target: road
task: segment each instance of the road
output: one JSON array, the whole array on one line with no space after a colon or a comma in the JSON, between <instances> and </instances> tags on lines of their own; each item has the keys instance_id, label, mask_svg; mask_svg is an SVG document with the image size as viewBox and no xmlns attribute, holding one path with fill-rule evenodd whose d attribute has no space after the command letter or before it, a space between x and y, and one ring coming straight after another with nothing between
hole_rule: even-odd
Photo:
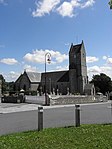
<instances>
[{"instance_id":1,"label":"road","mask_svg":"<svg viewBox=\"0 0 112 149\"><path fill-rule=\"evenodd\" d=\"M102 102L102 103L84 104L80 105L80 116L81 124L97 124L108 123L112 123L112 111L111 102ZM62 108L58 108L61 106L54 107L54 108L52 107L48 108L48 107L44 109L44 126L45 128L52 127L56 127L70 125L75 125L75 105L69 105L65 106L62 106Z\"/></svg>"},{"instance_id":2,"label":"road","mask_svg":"<svg viewBox=\"0 0 112 149\"><path fill-rule=\"evenodd\" d=\"M112 107L111 102L109 102L107 103L92 104L90 105L82 105L81 108L81 124L90 124L99 123L97 124L104 123L112 123Z\"/></svg>"},{"instance_id":3,"label":"road","mask_svg":"<svg viewBox=\"0 0 112 149\"><path fill-rule=\"evenodd\" d=\"M38 129L38 106L40 105L34 104L6 104L0 103L0 135L5 134L24 131L30 130L34 130ZM59 105L57 106L44 106L43 113L43 124L44 128L57 127L74 126L75 124L75 105ZM108 102L97 103L91 104L84 104L80 105L81 123L82 124L90 124L99 123L97 124L105 123L112 123L112 110L111 103L110 101Z\"/></svg>"}]
</instances>

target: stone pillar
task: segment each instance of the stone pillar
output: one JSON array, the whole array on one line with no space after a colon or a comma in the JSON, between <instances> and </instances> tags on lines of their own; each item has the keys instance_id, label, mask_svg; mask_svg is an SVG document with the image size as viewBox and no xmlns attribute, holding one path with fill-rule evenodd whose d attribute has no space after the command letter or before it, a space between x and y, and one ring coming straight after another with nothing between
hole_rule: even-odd
<instances>
[{"instance_id":1,"label":"stone pillar","mask_svg":"<svg viewBox=\"0 0 112 149\"><path fill-rule=\"evenodd\" d=\"M43 107L38 107L38 131L43 130Z\"/></svg>"},{"instance_id":2,"label":"stone pillar","mask_svg":"<svg viewBox=\"0 0 112 149\"><path fill-rule=\"evenodd\" d=\"M75 126L78 127L80 126L80 105L75 105Z\"/></svg>"}]
</instances>

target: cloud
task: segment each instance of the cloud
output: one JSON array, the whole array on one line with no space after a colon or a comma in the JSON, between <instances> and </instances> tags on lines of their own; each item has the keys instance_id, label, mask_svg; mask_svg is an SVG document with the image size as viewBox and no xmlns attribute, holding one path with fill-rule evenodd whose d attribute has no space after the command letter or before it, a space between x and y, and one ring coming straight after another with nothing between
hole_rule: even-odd
<instances>
[{"instance_id":1,"label":"cloud","mask_svg":"<svg viewBox=\"0 0 112 149\"><path fill-rule=\"evenodd\" d=\"M70 2L74 8L79 7L81 5L80 0L71 0L71 2Z\"/></svg>"},{"instance_id":2,"label":"cloud","mask_svg":"<svg viewBox=\"0 0 112 149\"><path fill-rule=\"evenodd\" d=\"M66 1L61 4L57 9L57 11L61 16L66 17L72 17L77 15L75 14L74 13L74 9L81 6L81 4L80 2L79 4L80 0L72 0L69 2Z\"/></svg>"},{"instance_id":3,"label":"cloud","mask_svg":"<svg viewBox=\"0 0 112 149\"><path fill-rule=\"evenodd\" d=\"M27 53L24 57L25 60L29 62L40 63L41 64L45 63L45 55L46 53L50 53L51 55L51 64L55 63L59 63L63 62L63 61L68 59L68 55L64 54L62 54L58 51L48 50L44 50L40 49L42 50L35 50L31 53ZM47 55L46 58L47 60Z\"/></svg>"},{"instance_id":4,"label":"cloud","mask_svg":"<svg viewBox=\"0 0 112 149\"><path fill-rule=\"evenodd\" d=\"M27 65L28 64L24 65L24 70L26 70L28 72L37 72L37 68L35 66Z\"/></svg>"},{"instance_id":5,"label":"cloud","mask_svg":"<svg viewBox=\"0 0 112 149\"><path fill-rule=\"evenodd\" d=\"M103 56L103 60L106 60L108 57L107 56Z\"/></svg>"},{"instance_id":6,"label":"cloud","mask_svg":"<svg viewBox=\"0 0 112 149\"><path fill-rule=\"evenodd\" d=\"M75 9L78 8L85 8L93 6L95 2L95 0L82 0L84 1L78 0L71 0L69 1L65 0L67 1L64 0L62 3L62 0L44 0L40 1L40 0L37 2L36 0L36 8L37 6L36 10L33 11L32 14L33 17L41 17L45 15L46 14L50 14L53 10L53 12L57 12L60 15L64 17L71 17L76 16L76 13L74 13Z\"/></svg>"},{"instance_id":7,"label":"cloud","mask_svg":"<svg viewBox=\"0 0 112 149\"><path fill-rule=\"evenodd\" d=\"M95 62L99 60L97 57L87 56L86 59L87 63L91 63Z\"/></svg>"},{"instance_id":8,"label":"cloud","mask_svg":"<svg viewBox=\"0 0 112 149\"><path fill-rule=\"evenodd\" d=\"M101 71L100 67L96 66L91 66L93 67L88 67L88 73L92 72L93 73L100 73Z\"/></svg>"},{"instance_id":9,"label":"cloud","mask_svg":"<svg viewBox=\"0 0 112 149\"><path fill-rule=\"evenodd\" d=\"M103 66L97 66L87 67L87 69L89 80L91 80L93 75L94 75L98 74L103 73L107 75L112 78L112 71L111 66L105 66L107 65Z\"/></svg>"},{"instance_id":10,"label":"cloud","mask_svg":"<svg viewBox=\"0 0 112 149\"><path fill-rule=\"evenodd\" d=\"M112 58L108 58L107 61L108 64L112 64Z\"/></svg>"},{"instance_id":11,"label":"cloud","mask_svg":"<svg viewBox=\"0 0 112 149\"><path fill-rule=\"evenodd\" d=\"M98 66L96 65L91 67L87 67L87 69L89 80L91 80L92 76L98 74L103 73L107 75L112 79L112 67L111 69L112 65L112 58L109 56L103 56L102 59L106 61L105 62L102 66ZM95 57L91 58L90 56L90 61L88 58L88 62L89 60L91 63L92 59L94 63L95 60L95 58L97 62L98 58Z\"/></svg>"},{"instance_id":12,"label":"cloud","mask_svg":"<svg viewBox=\"0 0 112 149\"><path fill-rule=\"evenodd\" d=\"M57 66L56 69L58 71L62 71L70 69L67 67L69 66L62 66L64 67L60 66Z\"/></svg>"},{"instance_id":13,"label":"cloud","mask_svg":"<svg viewBox=\"0 0 112 149\"><path fill-rule=\"evenodd\" d=\"M67 2L64 2L58 9L57 7L57 11L61 16L65 17L66 16L73 17L75 15L73 13L74 9L71 3Z\"/></svg>"},{"instance_id":14,"label":"cloud","mask_svg":"<svg viewBox=\"0 0 112 149\"><path fill-rule=\"evenodd\" d=\"M2 73L6 81L11 82L12 81L16 81L18 77L19 77L21 73L19 72L11 71L7 73L5 74L6 73ZM22 69L23 69L22 71L23 73L25 69L27 72L38 72L38 70L35 66L27 65L28 64L24 65Z\"/></svg>"},{"instance_id":15,"label":"cloud","mask_svg":"<svg viewBox=\"0 0 112 149\"><path fill-rule=\"evenodd\" d=\"M1 59L0 62L8 65L14 65L18 63L18 61L13 58L3 58L5 59Z\"/></svg>"},{"instance_id":16,"label":"cloud","mask_svg":"<svg viewBox=\"0 0 112 149\"><path fill-rule=\"evenodd\" d=\"M20 73L15 72L13 71L8 72L10 73L4 74L3 73L4 79L5 77L5 80L9 82L14 81L20 76Z\"/></svg>"},{"instance_id":17,"label":"cloud","mask_svg":"<svg viewBox=\"0 0 112 149\"><path fill-rule=\"evenodd\" d=\"M60 3L60 0L43 0L41 1L39 0L38 4L36 1L36 6L37 6L36 10L32 12L33 17L40 17L46 15L44 14L49 14L56 6L57 5Z\"/></svg>"},{"instance_id":18,"label":"cloud","mask_svg":"<svg viewBox=\"0 0 112 149\"><path fill-rule=\"evenodd\" d=\"M11 71L7 73L0 73L3 74L4 77L7 82L16 81L18 77L19 77L21 73L19 72ZM22 71L23 73L25 69L27 72L38 72L38 70L35 66L27 65L27 64L23 66L23 71Z\"/></svg>"},{"instance_id":19,"label":"cloud","mask_svg":"<svg viewBox=\"0 0 112 149\"><path fill-rule=\"evenodd\" d=\"M81 5L81 8L85 8L93 6L95 2L95 0L89 0L87 1Z\"/></svg>"},{"instance_id":20,"label":"cloud","mask_svg":"<svg viewBox=\"0 0 112 149\"><path fill-rule=\"evenodd\" d=\"M57 66L53 69L52 70L48 70L48 72L63 71L65 71L69 70L68 66L61 66L59 65Z\"/></svg>"},{"instance_id":21,"label":"cloud","mask_svg":"<svg viewBox=\"0 0 112 149\"><path fill-rule=\"evenodd\" d=\"M103 60L106 60L107 65L112 65L112 57L107 56L103 56Z\"/></svg>"}]
</instances>

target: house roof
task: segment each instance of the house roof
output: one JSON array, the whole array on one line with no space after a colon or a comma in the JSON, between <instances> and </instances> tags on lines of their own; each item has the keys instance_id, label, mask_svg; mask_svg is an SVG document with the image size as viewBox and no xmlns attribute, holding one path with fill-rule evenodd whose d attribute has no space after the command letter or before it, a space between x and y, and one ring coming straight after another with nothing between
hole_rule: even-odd
<instances>
[{"instance_id":1,"label":"house roof","mask_svg":"<svg viewBox=\"0 0 112 149\"><path fill-rule=\"evenodd\" d=\"M67 71L56 71L54 72L47 72L46 75L46 80L50 79L51 79L51 81L55 82L59 82L60 78L61 78L65 75ZM42 81L44 81L45 79L45 73L42 73ZM64 82L64 81L63 80L63 82Z\"/></svg>"},{"instance_id":2,"label":"house roof","mask_svg":"<svg viewBox=\"0 0 112 149\"><path fill-rule=\"evenodd\" d=\"M26 72L26 73L28 77L31 82L41 82L41 73L33 72Z\"/></svg>"},{"instance_id":3,"label":"house roof","mask_svg":"<svg viewBox=\"0 0 112 149\"><path fill-rule=\"evenodd\" d=\"M69 82L69 71L66 71L62 77L57 81L59 82Z\"/></svg>"}]
</instances>

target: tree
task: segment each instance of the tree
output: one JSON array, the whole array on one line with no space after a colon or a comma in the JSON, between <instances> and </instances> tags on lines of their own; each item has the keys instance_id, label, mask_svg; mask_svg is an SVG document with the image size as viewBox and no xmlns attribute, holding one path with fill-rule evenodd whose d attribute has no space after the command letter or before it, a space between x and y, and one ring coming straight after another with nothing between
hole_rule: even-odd
<instances>
[{"instance_id":1,"label":"tree","mask_svg":"<svg viewBox=\"0 0 112 149\"><path fill-rule=\"evenodd\" d=\"M93 75L93 77L91 81L92 84L93 82L96 90L96 92L100 92L104 94L107 92L108 92L112 91L112 82L110 77L103 73L100 73L100 75Z\"/></svg>"},{"instance_id":2,"label":"tree","mask_svg":"<svg viewBox=\"0 0 112 149\"><path fill-rule=\"evenodd\" d=\"M6 82L3 76L1 75L0 74L0 79L2 83L1 82L1 86L2 94L6 94L5 93L14 91L14 82Z\"/></svg>"},{"instance_id":3,"label":"tree","mask_svg":"<svg viewBox=\"0 0 112 149\"><path fill-rule=\"evenodd\" d=\"M110 9L112 9L112 0L109 1Z\"/></svg>"},{"instance_id":4,"label":"tree","mask_svg":"<svg viewBox=\"0 0 112 149\"><path fill-rule=\"evenodd\" d=\"M0 74L0 79L2 83L1 82L1 86L2 94L3 94L6 88L5 80L3 76Z\"/></svg>"}]
</instances>

